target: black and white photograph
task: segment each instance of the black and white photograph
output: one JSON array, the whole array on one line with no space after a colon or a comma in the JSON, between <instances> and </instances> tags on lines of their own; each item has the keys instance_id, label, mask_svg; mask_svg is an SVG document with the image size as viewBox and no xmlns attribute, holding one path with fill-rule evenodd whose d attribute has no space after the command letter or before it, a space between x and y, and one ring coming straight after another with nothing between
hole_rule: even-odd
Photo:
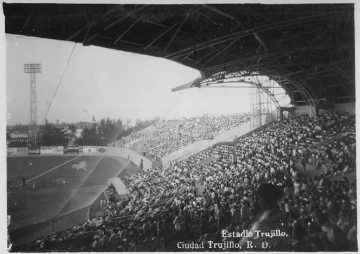
<instances>
[{"instance_id":1,"label":"black and white photograph","mask_svg":"<svg viewBox=\"0 0 360 254\"><path fill-rule=\"evenodd\" d=\"M356 43L356 2L324 1L287 2L245 1L175 1L117 2L6 1L2 3L0 57L4 66L0 83L4 82L2 104L4 112L2 150L4 189L3 240L8 252L341 252L358 252L357 220L355 47Z\"/></svg>"}]
</instances>

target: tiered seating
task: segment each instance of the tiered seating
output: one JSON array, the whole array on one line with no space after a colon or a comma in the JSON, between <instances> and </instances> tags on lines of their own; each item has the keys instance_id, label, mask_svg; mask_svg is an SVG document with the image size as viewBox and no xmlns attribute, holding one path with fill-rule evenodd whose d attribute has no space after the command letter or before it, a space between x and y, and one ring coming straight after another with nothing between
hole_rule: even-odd
<instances>
[{"instance_id":1,"label":"tiered seating","mask_svg":"<svg viewBox=\"0 0 360 254\"><path fill-rule=\"evenodd\" d=\"M210 116L206 115L199 117L195 117L172 120L162 121L152 126L138 132L133 133L127 137L114 143L115 146L125 146L143 154L154 161L164 156L180 149L199 140L211 140L221 132L227 131L249 120L249 119L247 114L233 114L231 115Z\"/></svg>"},{"instance_id":2,"label":"tiered seating","mask_svg":"<svg viewBox=\"0 0 360 254\"><path fill-rule=\"evenodd\" d=\"M355 118L345 113L331 115L325 115L313 120L306 115L275 123L265 129L250 136L239 139L236 144L216 146L177 164L169 169L157 168L145 173L132 175L127 181L132 194L121 202L108 204L103 216L96 218L66 232L58 234L48 240L40 239L34 250L38 250L43 242L43 250L61 246L73 251L108 251L189 251L189 249L179 249L177 243L204 243L204 250L229 250L229 246L219 249L211 249L211 242L233 241L246 249L248 239L243 237L222 238L222 230L241 232L245 230L260 230L264 232L280 228L287 236L270 238L260 237L258 247L251 250L261 250L262 243L266 241L272 246L269 250L306 251L344 251L357 249L356 230L356 183L345 178L340 181L328 181L326 176L346 173L355 169L355 138L354 134ZM312 177L309 167L310 164L318 165L317 169L326 172ZM79 239L84 236L81 248L65 238ZM205 164L199 163L218 154L218 159ZM304 170L301 164L305 164L308 169ZM324 145L329 139L331 144ZM326 169L330 164L331 170ZM316 173L316 168L311 170ZM87 241L91 238L92 243Z\"/></svg>"}]
</instances>

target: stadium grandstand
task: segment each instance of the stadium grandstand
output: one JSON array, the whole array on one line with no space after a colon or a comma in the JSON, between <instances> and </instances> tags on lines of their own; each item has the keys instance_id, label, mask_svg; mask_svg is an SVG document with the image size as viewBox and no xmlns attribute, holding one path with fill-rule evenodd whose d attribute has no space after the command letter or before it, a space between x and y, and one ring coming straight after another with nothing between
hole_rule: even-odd
<instances>
[{"instance_id":1,"label":"stadium grandstand","mask_svg":"<svg viewBox=\"0 0 360 254\"><path fill-rule=\"evenodd\" d=\"M236 114L230 115L210 116L206 115L198 117L186 118L175 120L162 121L155 126L151 126L141 131L132 133L132 134L114 142L113 146L124 146L132 149L142 154L152 160L159 160L164 156L169 154L197 141L204 140L212 140L222 132L225 132L237 127L243 123L249 121L249 115L245 114Z\"/></svg>"},{"instance_id":2,"label":"stadium grandstand","mask_svg":"<svg viewBox=\"0 0 360 254\"><path fill-rule=\"evenodd\" d=\"M201 76L184 85L168 88L175 92L187 89L234 89L251 88L250 113L207 115L177 119L160 119L152 125L120 138L115 135L112 141L103 146L80 146L76 148L76 156L66 157L64 147L39 147L38 155L30 154L30 148L8 148L8 212L16 222L8 227L12 252L82 252L235 251L357 251L356 125L355 116L355 59L354 4L299 4L293 5L235 4L167 5L23 4L3 3L6 34L54 39L165 58L198 70ZM24 204L24 192L29 202L28 210L21 208L14 201ZM27 170L26 181L19 178L25 166ZM40 187L48 183L57 188Z\"/></svg>"}]
</instances>

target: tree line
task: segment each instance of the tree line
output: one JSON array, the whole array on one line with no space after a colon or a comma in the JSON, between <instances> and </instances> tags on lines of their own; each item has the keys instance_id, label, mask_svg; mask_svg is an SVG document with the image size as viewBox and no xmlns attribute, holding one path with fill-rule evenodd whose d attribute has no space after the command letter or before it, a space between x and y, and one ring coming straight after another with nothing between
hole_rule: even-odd
<instances>
[{"instance_id":1,"label":"tree line","mask_svg":"<svg viewBox=\"0 0 360 254\"><path fill-rule=\"evenodd\" d=\"M129 135L133 132L143 129L159 121L158 116L151 120L137 120L135 125L131 127L129 125L129 121L124 124L121 119L116 119L104 118L97 122L94 116L91 126L83 129L79 138L76 134L76 126L72 124L67 125L67 126L55 124L45 120L45 123L38 128L38 143L42 146L65 146L69 145L92 146L106 146L113 142ZM8 127L7 132L7 139L11 141L11 131ZM25 125L16 127L26 127L21 129L28 130L28 127Z\"/></svg>"}]
</instances>

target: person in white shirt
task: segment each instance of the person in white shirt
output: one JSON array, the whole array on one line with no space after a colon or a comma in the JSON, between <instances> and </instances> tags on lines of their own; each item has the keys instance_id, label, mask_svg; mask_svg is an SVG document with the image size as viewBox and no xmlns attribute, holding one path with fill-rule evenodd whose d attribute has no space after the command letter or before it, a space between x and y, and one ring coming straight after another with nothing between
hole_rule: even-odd
<instances>
[{"instance_id":1,"label":"person in white shirt","mask_svg":"<svg viewBox=\"0 0 360 254\"><path fill-rule=\"evenodd\" d=\"M299 194L301 186L299 181L298 183L298 180L295 180L293 184L294 186L294 195L298 195Z\"/></svg>"}]
</instances>

